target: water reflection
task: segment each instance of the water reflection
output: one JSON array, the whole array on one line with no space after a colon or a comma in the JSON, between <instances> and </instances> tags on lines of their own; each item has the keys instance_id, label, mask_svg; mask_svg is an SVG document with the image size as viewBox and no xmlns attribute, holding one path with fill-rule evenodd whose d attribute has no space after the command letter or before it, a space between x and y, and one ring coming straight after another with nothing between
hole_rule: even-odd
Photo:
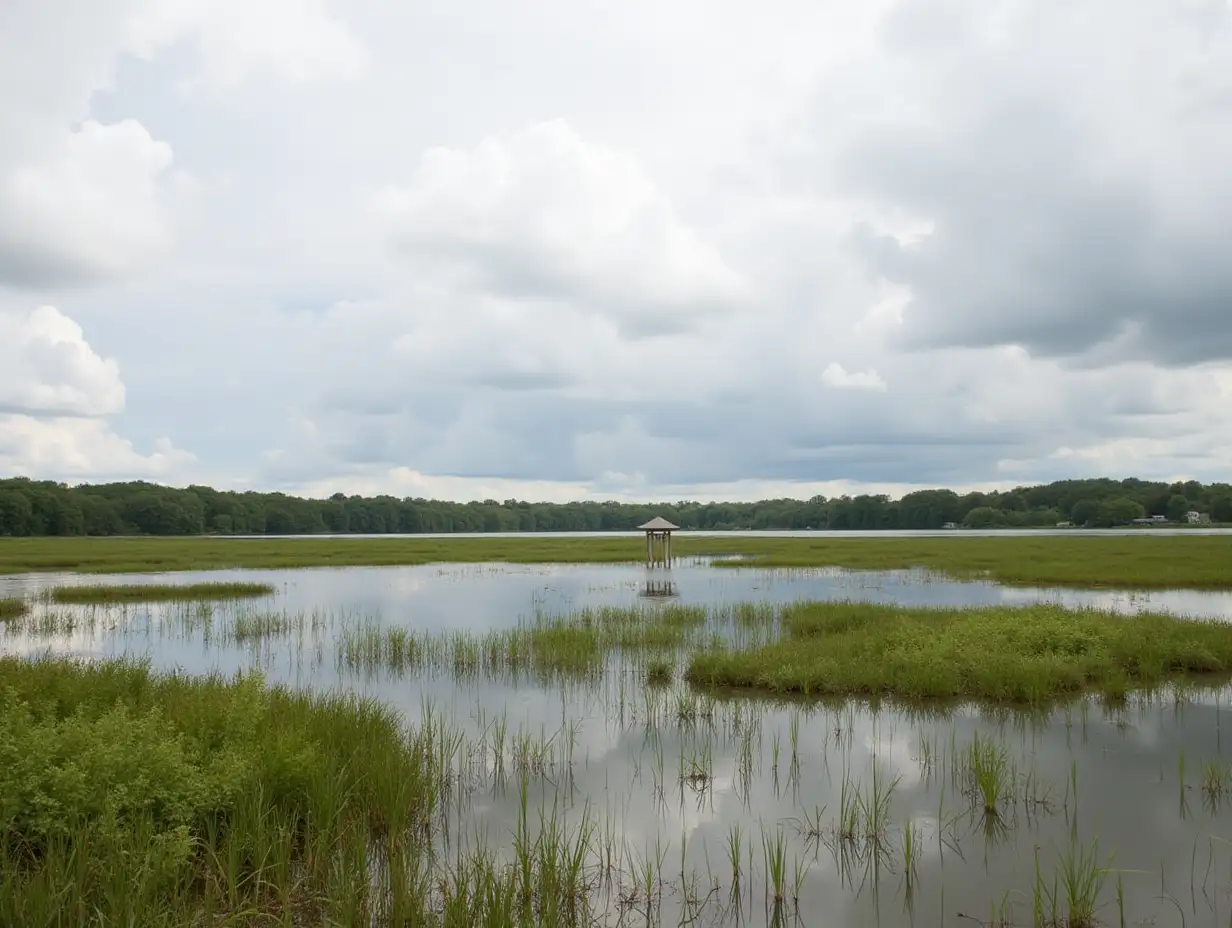
<instances>
[{"instance_id":1,"label":"water reflection","mask_svg":"<svg viewBox=\"0 0 1232 928\"><path fill-rule=\"evenodd\" d=\"M656 601L662 601L680 598L680 593L675 581L671 577L647 576L638 592L640 598Z\"/></svg>"}]
</instances>

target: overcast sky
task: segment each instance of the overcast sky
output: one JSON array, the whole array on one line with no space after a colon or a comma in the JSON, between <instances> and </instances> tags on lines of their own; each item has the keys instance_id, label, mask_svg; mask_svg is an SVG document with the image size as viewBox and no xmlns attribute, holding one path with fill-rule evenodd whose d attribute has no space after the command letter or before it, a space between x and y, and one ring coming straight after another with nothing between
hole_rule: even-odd
<instances>
[{"instance_id":1,"label":"overcast sky","mask_svg":"<svg viewBox=\"0 0 1232 928\"><path fill-rule=\"evenodd\" d=\"M1232 480L1232 11L1227 0L878 0L623 0L6 0L0 4L0 472L76 482L136 478L322 495L336 491L456 498L739 498L1015 484L1094 475Z\"/></svg>"}]
</instances>

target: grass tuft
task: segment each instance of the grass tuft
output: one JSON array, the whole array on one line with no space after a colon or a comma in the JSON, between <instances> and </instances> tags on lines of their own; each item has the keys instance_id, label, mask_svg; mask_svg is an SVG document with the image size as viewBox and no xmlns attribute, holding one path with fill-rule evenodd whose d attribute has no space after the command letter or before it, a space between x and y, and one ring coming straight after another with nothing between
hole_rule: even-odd
<instances>
[{"instance_id":1,"label":"grass tuft","mask_svg":"<svg viewBox=\"0 0 1232 928\"><path fill-rule=\"evenodd\" d=\"M645 674L646 684L654 686L665 686L671 683L674 671L672 662L660 659L654 659L647 664Z\"/></svg>"}]
</instances>

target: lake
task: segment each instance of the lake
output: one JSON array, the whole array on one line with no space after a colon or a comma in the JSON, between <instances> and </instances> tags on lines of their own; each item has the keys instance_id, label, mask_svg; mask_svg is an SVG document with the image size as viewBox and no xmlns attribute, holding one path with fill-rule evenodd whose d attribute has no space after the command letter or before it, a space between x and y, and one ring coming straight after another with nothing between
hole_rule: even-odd
<instances>
[{"instance_id":1,"label":"lake","mask_svg":"<svg viewBox=\"0 0 1232 928\"><path fill-rule=\"evenodd\" d=\"M1232 920L1232 823L1225 800L1232 788L1232 761L1221 758L1227 687L1136 695L1120 706L1086 698L1046 714L970 707L921 707L709 697L680 682L648 687L641 658L611 657L600 676L556 679L492 672L446 659L393 665L350 660L344 644L371 629L407 628L465 644L541 615L608 606L696 604L718 612L734 604L853 599L921 606L1005 605L1045 601L1121 611L1165 611L1206 622L1232 619L1232 593L1173 590L1140 592L1011 588L988 582L963 582L922 571L720 569L694 558L665 571L634 565L453 565L100 576L20 575L0 578L0 596L31 596L63 584L258 580L275 586L275 595L241 603L69 607L38 601L31 615L0 630L4 652L146 657L157 667L198 672L260 668L270 680L313 689L355 691L389 701L415 722L424 711L445 714L463 735L457 755L459 789L448 839L506 847L522 813L522 783L532 822L556 809L574 823L590 821L609 923L869 925L1032 924L1037 860L1045 898L1056 874L1113 862L1099 894L1099 922L1164 925L1227 924ZM1001 785L992 816L983 809L990 777Z\"/></svg>"}]
</instances>

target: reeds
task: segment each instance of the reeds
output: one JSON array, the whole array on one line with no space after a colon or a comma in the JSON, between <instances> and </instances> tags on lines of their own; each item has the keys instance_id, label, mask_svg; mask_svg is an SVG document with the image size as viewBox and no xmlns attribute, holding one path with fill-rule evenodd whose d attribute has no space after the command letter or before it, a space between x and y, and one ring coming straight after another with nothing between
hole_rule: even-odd
<instances>
[{"instance_id":1,"label":"reeds","mask_svg":"<svg viewBox=\"0 0 1232 928\"><path fill-rule=\"evenodd\" d=\"M29 610L29 606L25 599L21 598L9 597L11 598L0 598L0 622L23 617Z\"/></svg>"},{"instance_id":2,"label":"reeds","mask_svg":"<svg viewBox=\"0 0 1232 928\"><path fill-rule=\"evenodd\" d=\"M665 686L670 684L675 670L672 661L656 659L647 663L645 670L645 682L651 686Z\"/></svg>"},{"instance_id":3,"label":"reeds","mask_svg":"<svg viewBox=\"0 0 1232 928\"><path fill-rule=\"evenodd\" d=\"M122 584L116 585L90 584L58 587L50 591L49 600L61 604L102 604L180 602L236 599L268 596L276 592L270 584L233 582L227 583L166 584Z\"/></svg>"},{"instance_id":4,"label":"reeds","mask_svg":"<svg viewBox=\"0 0 1232 928\"><path fill-rule=\"evenodd\" d=\"M1042 928L1093 928L1102 890L1111 871L1111 859L1101 862L1098 851L1098 840L1087 846L1071 841L1054 870L1051 881L1046 878L1040 865L1038 848L1035 854L1035 876L1033 894L1033 922Z\"/></svg>"},{"instance_id":5,"label":"reeds","mask_svg":"<svg viewBox=\"0 0 1232 928\"><path fill-rule=\"evenodd\" d=\"M1006 748L990 738L982 738L976 732L968 749L965 776L968 794L981 806L984 814L990 816L998 816L1003 801L1011 796L1014 777Z\"/></svg>"}]
</instances>

